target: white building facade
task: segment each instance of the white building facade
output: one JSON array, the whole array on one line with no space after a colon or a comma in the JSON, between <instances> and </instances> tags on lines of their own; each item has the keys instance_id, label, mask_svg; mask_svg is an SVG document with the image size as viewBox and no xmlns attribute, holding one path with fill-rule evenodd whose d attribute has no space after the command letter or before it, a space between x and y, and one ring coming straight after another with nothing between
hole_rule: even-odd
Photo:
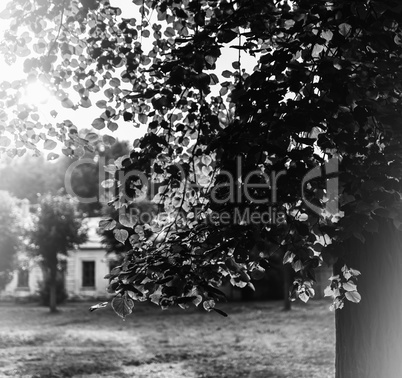
<instances>
[{"instance_id":1,"label":"white building facade","mask_svg":"<svg viewBox=\"0 0 402 378\"><path fill-rule=\"evenodd\" d=\"M85 299L86 298L104 298L108 296L107 290L108 280L103 277L108 274L115 263L114 256L108 255L102 245L100 236L97 232L99 222L101 218L95 217L86 219L88 230L88 240L77 248L68 252L66 259L66 269L64 273L65 287L69 298ZM38 263L31 261L23 267L15 271L12 280L0 294L0 298L20 298L34 296L38 294L40 283L43 279L43 273Z\"/></svg>"},{"instance_id":2,"label":"white building facade","mask_svg":"<svg viewBox=\"0 0 402 378\"><path fill-rule=\"evenodd\" d=\"M101 218L90 218L87 220L88 232L88 238L87 242L81 245L76 249L69 252L67 260L67 266L65 278L66 289L69 297L74 298L97 297L101 298L107 296L106 290L108 285L108 280L104 278L109 272L114 260L106 254L104 247L102 245L100 237L97 231L99 222Z\"/></svg>"}]
</instances>

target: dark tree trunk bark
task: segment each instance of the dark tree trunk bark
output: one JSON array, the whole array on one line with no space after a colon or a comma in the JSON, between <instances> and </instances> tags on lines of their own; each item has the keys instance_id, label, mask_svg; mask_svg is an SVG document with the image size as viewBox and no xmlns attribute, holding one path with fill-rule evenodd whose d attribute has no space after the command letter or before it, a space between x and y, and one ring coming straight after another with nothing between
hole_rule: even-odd
<instances>
[{"instance_id":1,"label":"dark tree trunk bark","mask_svg":"<svg viewBox=\"0 0 402 378\"><path fill-rule=\"evenodd\" d=\"M56 313L57 311L56 286L57 286L56 281L57 283L57 266L53 266L50 270L50 278L49 283L50 285L49 290L50 294L49 299L49 308L51 313Z\"/></svg>"},{"instance_id":2,"label":"dark tree trunk bark","mask_svg":"<svg viewBox=\"0 0 402 378\"><path fill-rule=\"evenodd\" d=\"M396 231L386 220L382 218L378 233L366 235L366 241L364 245L356 239L350 241L345 259L346 264L352 268L358 269L362 273L358 281L358 290L362 296L361 302L357 304L346 301L344 309L336 310L336 378L395 378L402 377L402 233ZM336 264L335 271L339 272L342 264Z\"/></svg>"},{"instance_id":3,"label":"dark tree trunk bark","mask_svg":"<svg viewBox=\"0 0 402 378\"><path fill-rule=\"evenodd\" d=\"M283 266L284 276L284 310L286 311L290 311L291 309L290 290L292 286L292 281L293 271L290 265L291 264L286 264Z\"/></svg>"}]
</instances>

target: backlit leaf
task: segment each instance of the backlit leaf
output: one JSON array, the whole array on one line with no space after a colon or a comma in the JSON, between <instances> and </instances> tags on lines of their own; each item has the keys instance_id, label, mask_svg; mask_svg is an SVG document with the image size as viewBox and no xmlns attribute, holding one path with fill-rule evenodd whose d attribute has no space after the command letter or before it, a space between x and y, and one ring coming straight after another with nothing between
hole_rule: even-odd
<instances>
[{"instance_id":1,"label":"backlit leaf","mask_svg":"<svg viewBox=\"0 0 402 378\"><path fill-rule=\"evenodd\" d=\"M52 161L58 158L59 156L60 155L52 152L47 155L47 159L48 161Z\"/></svg>"},{"instance_id":2,"label":"backlit leaf","mask_svg":"<svg viewBox=\"0 0 402 378\"><path fill-rule=\"evenodd\" d=\"M108 125L107 126L109 130L113 132L117 130L118 128L118 124L114 122L108 122Z\"/></svg>"},{"instance_id":3,"label":"backlit leaf","mask_svg":"<svg viewBox=\"0 0 402 378\"><path fill-rule=\"evenodd\" d=\"M95 129L100 130L104 128L105 126L105 121L101 118L96 118L92 123L92 125Z\"/></svg>"},{"instance_id":4,"label":"backlit leaf","mask_svg":"<svg viewBox=\"0 0 402 378\"><path fill-rule=\"evenodd\" d=\"M132 313L132 310L134 306L134 302L128 295L125 295L121 296L114 297L111 303L112 308L113 308L117 315L118 315L124 319L124 318Z\"/></svg>"},{"instance_id":5,"label":"backlit leaf","mask_svg":"<svg viewBox=\"0 0 402 378\"><path fill-rule=\"evenodd\" d=\"M361 295L356 291L345 292L345 297L350 301L354 303L359 303L361 300Z\"/></svg>"},{"instance_id":6,"label":"backlit leaf","mask_svg":"<svg viewBox=\"0 0 402 378\"><path fill-rule=\"evenodd\" d=\"M107 104L105 100L100 100L96 102L96 106L103 109L104 108L106 108Z\"/></svg>"},{"instance_id":7,"label":"backlit leaf","mask_svg":"<svg viewBox=\"0 0 402 378\"><path fill-rule=\"evenodd\" d=\"M49 150L50 150L54 149L57 145L58 144L54 141L49 139L46 139L44 143L44 149Z\"/></svg>"},{"instance_id":8,"label":"backlit leaf","mask_svg":"<svg viewBox=\"0 0 402 378\"><path fill-rule=\"evenodd\" d=\"M91 142L95 141L99 139L99 135L95 133L91 132L87 134L86 133L85 139L86 139Z\"/></svg>"},{"instance_id":9,"label":"backlit leaf","mask_svg":"<svg viewBox=\"0 0 402 378\"><path fill-rule=\"evenodd\" d=\"M113 231L115 239L121 243L124 244L127 239L129 235L129 234L126 230L122 229L116 229Z\"/></svg>"},{"instance_id":10,"label":"backlit leaf","mask_svg":"<svg viewBox=\"0 0 402 378\"><path fill-rule=\"evenodd\" d=\"M203 306L205 310L210 311L215 307L215 301L213 300L208 300L203 302Z\"/></svg>"},{"instance_id":11,"label":"backlit leaf","mask_svg":"<svg viewBox=\"0 0 402 378\"><path fill-rule=\"evenodd\" d=\"M108 135L104 135L102 138L103 141L106 146L112 146L116 141L117 140L113 137Z\"/></svg>"},{"instance_id":12,"label":"backlit leaf","mask_svg":"<svg viewBox=\"0 0 402 378\"><path fill-rule=\"evenodd\" d=\"M346 281L348 282L342 284L343 289L347 291L356 291L357 289L357 285L350 281Z\"/></svg>"},{"instance_id":13,"label":"backlit leaf","mask_svg":"<svg viewBox=\"0 0 402 378\"><path fill-rule=\"evenodd\" d=\"M137 222L137 217L132 217L130 213L126 213L121 212L119 215L119 223L124 226L129 228L134 226Z\"/></svg>"},{"instance_id":14,"label":"backlit leaf","mask_svg":"<svg viewBox=\"0 0 402 378\"><path fill-rule=\"evenodd\" d=\"M74 107L74 103L68 98L64 98L66 99L63 99L62 104L63 107L68 108L72 108Z\"/></svg>"},{"instance_id":15,"label":"backlit leaf","mask_svg":"<svg viewBox=\"0 0 402 378\"><path fill-rule=\"evenodd\" d=\"M115 220L111 219L107 219L105 220L101 220L99 223L100 232L101 231L106 231L113 230L117 224Z\"/></svg>"},{"instance_id":16,"label":"backlit leaf","mask_svg":"<svg viewBox=\"0 0 402 378\"><path fill-rule=\"evenodd\" d=\"M84 108L90 108L92 105L91 100L88 98L82 98L80 102L80 105Z\"/></svg>"},{"instance_id":17,"label":"backlit leaf","mask_svg":"<svg viewBox=\"0 0 402 378\"><path fill-rule=\"evenodd\" d=\"M11 141L8 137L4 136L0 136L0 146L3 147L8 147L11 143Z\"/></svg>"}]
</instances>

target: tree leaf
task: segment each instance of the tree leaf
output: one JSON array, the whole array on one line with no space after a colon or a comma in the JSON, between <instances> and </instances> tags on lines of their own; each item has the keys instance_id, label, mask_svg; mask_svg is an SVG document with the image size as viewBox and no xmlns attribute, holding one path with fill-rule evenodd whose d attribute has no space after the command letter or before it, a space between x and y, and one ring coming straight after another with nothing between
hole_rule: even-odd
<instances>
[{"instance_id":1,"label":"tree leaf","mask_svg":"<svg viewBox=\"0 0 402 378\"><path fill-rule=\"evenodd\" d=\"M255 269L254 270L250 272L250 275L253 280L258 280L263 279L266 275L266 274L265 270Z\"/></svg>"},{"instance_id":2,"label":"tree leaf","mask_svg":"<svg viewBox=\"0 0 402 378\"><path fill-rule=\"evenodd\" d=\"M131 314L134 306L134 301L126 295L125 294L122 296L118 296L112 299L111 305L116 314L125 319L125 317Z\"/></svg>"},{"instance_id":3,"label":"tree leaf","mask_svg":"<svg viewBox=\"0 0 402 378\"><path fill-rule=\"evenodd\" d=\"M66 108L72 108L74 107L74 103L68 98L66 98L62 100L62 106Z\"/></svg>"},{"instance_id":4,"label":"tree leaf","mask_svg":"<svg viewBox=\"0 0 402 378\"><path fill-rule=\"evenodd\" d=\"M350 281L346 281L348 282L342 284L343 289L347 291L356 291L357 289L357 285Z\"/></svg>"},{"instance_id":5,"label":"tree leaf","mask_svg":"<svg viewBox=\"0 0 402 378\"><path fill-rule=\"evenodd\" d=\"M99 135L97 133L91 132L85 135L85 139L86 139L91 142L97 141L99 139Z\"/></svg>"},{"instance_id":6,"label":"tree leaf","mask_svg":"<svg viewBox=\"0 0 402 378\"><path fill-rule=\"evenodd\" d=\"M96 129L99 130L103 129L105 127L105 123L104 119L100 118L96 118L92 123L91 125Z\"/></svg>"},{"instance_id":7,"label":"tree leaf","mask_svg":"<svg viewBox=\"0 0 402 378\"><path fill-rule=\"evenodd\" d=\"M215 301L213 300L208 300L203 302L203 306L205 310L210 311L213 309L214 309L215 305Z\"/></svg>"},{"instance_id":8,"label":"tree leaf","mask_svg":"<svg viewBox=\"0 0 402 378\"><path fill-rule=\"evenodd\" d=\"M143 124L146 124L148 119L148 116L145 114L142 113L138 115L139 122Z\"/></svg>"},{"instance_id":9,"label":"tree leaf","mask_svg":"<svg viewBox=\"0 0 402 378\"><path fill-rule=\"evenodd\" d=\"M60 155L52 152L47 155L47 159L48 161L52 161L58 158L59 156Z\"/></svg>"},{"instance_id":10,"label":"tree leaf","mask_svg":"<svg viewBox=\"0 0 402 378\"><path fill-rule=\"evenodd\" d=\"M11 140L8 137L4 136L0 136L0 147L7 147L11 144Z\"/></svg>"},{"instance_id":11,"label":"tree leaf","mask_svg":"<svg viewBox=\"0 0 402 378\"><path fill-rule=\"evenodd\" d=\"M119 216L119 223L124 226L130 228L134 226L137 222L138 221L137 217L135 217L129 216L132 214L120 213Z\"/></svg>"},{"instance_id":12,"label":"tree leaf","mask_svg":"<svg viewBox=\"0 0 402 378\"><path fill-rule=\"evenodd\" d=\"M100 100L96 102L96 106L102 109L107 107L107 104L105 100Z\"/></svg>"},{"instance_id":13,"label":"tree leaf","mask_svg":"<svg viewBox=\"0 0 402 378\"><path fill-rule=\"evenodd\" d=\"M217 59L217 57L210 55L206 55L205 58L206 62L211 66L213 66L215 63Z\"/></svg>"},{"instance_id":14,"label":"tree leaf","mask_svg":"<svg viewBox=\"0 0 402 378\"><path fill-rule=\"evenodd\" d=\"M333 296L334 293L331 287L332 286L327 286L324 290L324 297Z\"/></svg>"},{"instance_id":15,"label":"tree leaf","mask_svg":"<svg viewBox=\"0 0 402 378\"><path fill-rule=\"evenodd\" d=\"M361 300L361 295L356 291L349 291L345 293L345 297L350 301L354 303L359 303Z\"/></svg>"},{"instance_id":16,"label":"tree leaf","mask_svg":"<svg viewBox=\"0 0 402 378\"><path fill-rule=\"evenodd\" d=\"M219 80L216 74L211 73L209 76L210 76L210 85L215 85L219 83Z\"/></svg>"},{"instance_id":17,"label":"tree leaf","mask_svg":"<svg viewBox=\"0 0 402 378\"><path fill-rule=\"evenodd\" d=\"M202 301L202 296L198 295L195 295L194 299L193 299L192 303L194 303L194 305L198 307L199 305Z\"/></svg>"},{"instance_id":18,"label":"tree leaf","mask_svg":"<svg viewBox=\"0 0 402 378\"><path fill-rule=\"evenodd\" d=\"M80 105L84 108L90 108L92 105L91 100L88 98L81 98Z\"/></svg>"},{"instance_id":19,"label":"tree leaf","mask_svg":"<svg viewBox=\"0 0 402 378\"><path fill-rule=\"evenodd\" d=\"M120 79L116 78L112 78L109 83L111 85L109 86L115 87L119 87L121 84Z\"/></svg>"},{"instance_id":20,"label":"tree leaf","mask_svg":"<svg viewBox=\"0 0 402 378\"><path fill-rule=\"evenodd\" d=\"M218 33L218 40L219 42L228 43L230 42L238 36L238 33L235 32L231 30L223 30Z\"/></svg>"},{"instance_id":21,"label":"tree leaf","mask_svg":"<svg viewBox=\"0 0 402 378\"><path fill-rule=\"evenodd\" d=\"M324 38L328 43L331 39L332 41L333 34L330 30L325 30L327 31L322 31L321 33L321 37Z\"/></svg>"},{"instance_id":22,"label":"tree leaf","mask_svg":"<svg viewBox=\"0 0 402 378\"><path fill-rule=\"evenodd\" d=\"M231 71L225 70L222 72L222 76L226 78L230 78L233 74Z\"/></svg>"},{"instance_id":23,"label":"tree leaf","mask_svg":"<svg viewBox=\"0 0 402 378\"><path fill-rule=\"evenodd\" d=\"M116 144L116 139L113 137L108 135L104 135L102 138L103 141L106 146L112 146L115 142Z\"/></svg>"},{"instance_id":24,"label":"tree leaf","mask_svg":"<svg viewBox=\"0 0 402 378\"><path fill-rule=\"evenodd\" d=\"M111 219L100 220L99 225L100 231L109 231L114 229L117 224L117 223L115 220Z\"/></svg>"},{"instance_id":25,"label":"tree leaf","mask_svg":"<svg viewBox=\"0 0 402 378\"><path fill-rule=\"evenodd\" d=\"M122 229L115 229L114 231L113 229L114 236L116 240L123 244L124 244L127 239L129 235L129 234L126 230Z\"/></svg>"},{"instance_id":26,"label":"tree leaf","mask_svg":"<svg viewBox=\"0 0 402 378\"><path fill-rule=\"evenodd\" d=\"M100 303L99 303L90 307L89 310L91 312L92 312L101 308L103 308L107 307L107 306L109 302L102 302Z\"/></svg>"},{"instance_id":27,"label":"tree leaf","mask_svg":"<svg viewBox=\"0 0 402 378\"><path fill-rule=\"evenodd\" d=\"M310 298L307 294L306 292L303 292L299 294L299 299L301 300L305 303L307 303Z\"/></svg>"},{"instance_id":28,"label":"tree leaf","mask_svg":"<svg viewBox=\"0 0 402 378\"><path fill-rule=\"evenodd\" d=\"M324 48L325 47L319 44L315 44L312 51L312 57L316 58L320 56L319 55L323 50Z\"/></svg>"},{"instance_id":29,"label":"tree leaf","mask_svg":"<svg viewBox=\"0 0 402 378\"><path fill-rule=\"evenodd\" d=\"M54 149L57 145L58 144L54 141L49 139L46 139L44 143L44 149L49 150L50 150Z\"/></svg>"},{"instance_id":30,"label":"tree leaf","mask_svg":"<svg viewBox=\"0 0 402 378\"><path fill-rule=\"evenodd\" d=\"M339 32L342 36L347 37L351 31L352 27L347 23L342 23L338 26Z\"/></svg>"},{"instance_id":31,"label":"tree leaf","mask_svg":"<svg viewBox=\"0 0 402 378\"><path fill-rule=\"evenodd\" d=\"M108 125L107 126L109 130L113 132L117 130L118 128L118 124L114 122L108 122Z\"/></svg>"}]
</instances>

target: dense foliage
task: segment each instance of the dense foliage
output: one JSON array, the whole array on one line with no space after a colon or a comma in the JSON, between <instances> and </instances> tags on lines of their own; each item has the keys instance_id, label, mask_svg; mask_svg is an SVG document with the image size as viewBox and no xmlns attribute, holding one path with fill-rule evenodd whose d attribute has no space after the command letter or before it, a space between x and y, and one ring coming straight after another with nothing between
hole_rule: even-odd
<instances>
[{"instance_id":1,"label":"dense foliage","mask_svg":"<svg viewBox=\"0 0 402 378\"><path fill-rule=\"evenodd\" d=\"M102 211L102 215L105 219L100 225L107 224L107 226L102 228L100 231L102 242L106 249L107 253L115 253L120 261L122 261L126 252L132 249L131 243L135 237L136 233L131 224L128 222L119 223L119 219L126 219L126 217L120 217L120 212L112 207L110 206L105 206ZM138 217L138 224L142 225L151 223L158 212L156 204L146 199L145 199L131 205L128 211L132 217Z\"/></svg>"},{"instance_id":2,"label":"dense foliage","mask_svg":"<svg viewBox=\"0 0 402 378\"><path fill-rule=\"evenodd\" d=\"M395 1L280 1L134 0L132 13L123 13L107 1L20 1L11 2L1 16L12 21L1 51L11 63L18 57L26 57L24 67L29 82L39 80L50 88L64 107L74 109L91 107L93 100L100 113L91 124L97 130L116 130L119 118L136 126L147 124L148 132L136 142L130 155L108 166L107 170L115 175L119 192L111 203L120 213L120 223L133 227L136 237L130 239L132 248L123 265L111 272L111 288L117 295L114 306L122 316L130 312L136 299L150 299L164 307L174 304L202 303L208 311L222 295L217 288L225 279L240 287L250 285L250 277L262 276L271 255L280 252L295 271L294 294L306 301L313 293L314 269L324 260L330 263L342 258L344 241L355 237L364 242L366 233L377 232L379 222L392 222L397 229L402 223L400 211L401 135L398 125L401 114L401 5ZM77 127L68 121L53 125L42 122L34 107L19 102L19 91L27 82L2 83L2 120L0 144L9 155L21 155L27 150L38 152L36 144L42 140L46 149L53 149L56 139L65 144L64 155L84 156L84 148L91 148L91 141L77 136ZM164 205L164 213L150 225L137 224L137 218L125 215L124 209L144 195L149 178L161 185L153 197L153 202ZM334 295L334 307L342 307L344 298L359 302L354 278L360 273L345 265L340 275L334 278L326 294ZM237 221L237 214L271 214L271 221ZM229 49L238 52L222 73L215 69ZM307 184L302 181L318 166L331 168ZM103 229L113 229L116 223L111 220L102 222ZM334 177L338 174L336 190L325 185ZM129 234L117 232L118 238L124 243ZM104 186L113 187L113 179L108 179Z\"/></svg>"},{"instance_id":3,"label":"dense foliage","mask_svg":"<svg viewBox=\"0 0 402 378\"><path fill-rule=\"evenodd\" d=\"M9 194L8 192L0 190L0 272L0 291L9 283L12 278L12 274L17 264L17 253L23 245L23 225L22 214L17 199Z\"/></svg>"}]
</instances>

